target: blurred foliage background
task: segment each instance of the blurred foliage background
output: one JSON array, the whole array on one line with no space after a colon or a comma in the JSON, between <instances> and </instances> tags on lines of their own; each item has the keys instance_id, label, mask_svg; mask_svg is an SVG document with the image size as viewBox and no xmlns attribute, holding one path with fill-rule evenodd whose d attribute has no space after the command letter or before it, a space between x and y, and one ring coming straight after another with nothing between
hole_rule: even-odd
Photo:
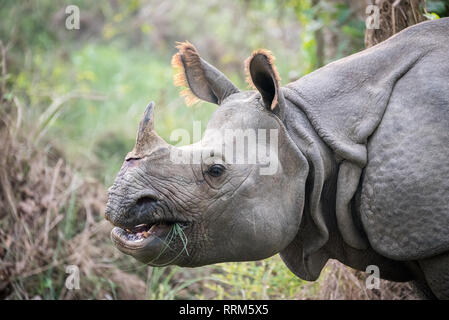
<instances>
[{"instance_id":1,"label":"blurred foliage background","mask_svg":"<svg viewBox=\"0 0 449 320\"><path fill-rule=\"evenodd\" d=\"M206 121L215 107L206 103L187 109L172 83L171 57L175 52L175 42L188 40L197 46L203 57L227 74L240 88L245 89L243 62L255 48L271 49L277 58L277 66L285 84L323 64L360 50L363 46L364 21L349 2L321 1L284 1L184 1L61 1L57 2L44 0L16 2L2 0L0 16L0 38L11 44L8 53L8 83L13 89L12 94L38 114L44 112L38 107L50 105L53 100L71 93L73 97L68 100L52 119L46 136L74 167L98 178L106 185L110 185L126 153L132 147L139 120L147 103L153 99L157 105L156 126L160 135L168 140L171 130L182 127L191 130L192 120ZM80 9L80 30L66 30L65 25L65 7L75 3ZM315 31L326 27L326 51L320 56L316 55Z\"/></svg>"},{"instance_id":2,"label":"blurred foliage background","mask_svg":"<svg viewBox=\"0 0 449 320\"><path fill-rule=\"evenodd\" d=\"M171 131L180 127L191 131L193 120L200 120L204 127L216 106L204 102L188 109L172 83L171 57L175 52L175 42L188 40L196 46L204 58L221 70L241 88L245 89L243 61L256 48L267 48L275 54L283 85L327 63L363 49L365 26L365 0L251 0L229 1L209 0L191 1L133 0L129 1L115 0L102 1L0 0L1 97L3 141L0 203L4 204L0 222L0 297L18 299L96 298L101 299L128 298L170 299L233 298L291 299L306 298L382 298L381 292L366 292L358 287L360 279L336 263L331 264L318 283L307 283L295 277L277 257L258 262L230 263L193 269L147 267L117 253L112 247L107 234L110 228L102 216L106 189L112 182L127 152L131 150L142 112L149 101L156 101L156 130L168 142ZM81 271L81 290L65 290L65 264L79 264ZM80 10L80 30L68 30L65 26L67 5L77 5ZM427 8L435 17L448 15L448 1L427 1Z\"/></svg>"}]
</instances>

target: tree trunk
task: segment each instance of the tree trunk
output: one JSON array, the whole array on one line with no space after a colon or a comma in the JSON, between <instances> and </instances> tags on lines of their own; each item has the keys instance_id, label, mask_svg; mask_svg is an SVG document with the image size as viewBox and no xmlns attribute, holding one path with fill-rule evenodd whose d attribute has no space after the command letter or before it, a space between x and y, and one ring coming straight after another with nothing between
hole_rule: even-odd
<instances>
[{"instance_id":1,"label":"tree trunk","mask_svg":"<svg viewBox=\"0 0 449 320\"><path fill-rule=\"evenodd\" d=\"M425 0L367 0L367 5L376 5L379 9L379 20L380 24L378 29L367 29L365 33L365 45L367 48L375 45L387 39L396 33L410 26L426 20L426 19L423 15L423 9L425 5Z\"/></svg>"},{"instance_id":2,"label":"tree trunk","mask_svg":"<svg viewBox=\"0 0 449 320\"><path fill-rule=\"evenodd\" d=\"M316 47L316 57L317 59L315 68L319 68L323 66L325 63L324 42L323 30L321 28L315 31ZM312 0L312 7L318 5L319 1L320 0Z\"/></svg>"}]
</instances>

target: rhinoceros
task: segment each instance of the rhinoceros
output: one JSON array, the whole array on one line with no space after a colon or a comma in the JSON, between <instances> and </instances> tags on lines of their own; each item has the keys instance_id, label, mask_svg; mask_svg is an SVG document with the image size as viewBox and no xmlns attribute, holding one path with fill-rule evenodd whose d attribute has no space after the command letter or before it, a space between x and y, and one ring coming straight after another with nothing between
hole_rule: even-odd
<instances>
[{"instance_id":1,"label":"rhinoceros","mask_svg":"<svg viewBox=\"0 0 449 320\"><path fill-rule=\"evenodd\" d=\"M221 72L201 58L195 47L189 42L179 43L172 62L179 72L175 77L175 84L187 87L182 93L189 104L199 99L219 105L211 117L200 141L183 147L167 144L154 130L153 102L149 104L140 123L135 147L127 156L108 194L106 217L114 226L110 236L118 249L149 265L158 266L171 264L186 267L193 267L222 262L260 260L279 253L288 268L297 276L308 281L315 281L328 260L335 259L350 267L364 271L369 266L377 266L381 278L399 282L414 281L428 297L449 299L449 17L412 26L380 44L327 65L282 87L273 55L265 49L255 51L244 63L251 90L241 91ZM261 132L251 144L260 147L263 155L254 161L238 162L223 150L251 131ZM198 161L179 161L175 154L190 155L182 159ZM226 131L240 133L225 135Z\"/></svg>"}]
</instances>

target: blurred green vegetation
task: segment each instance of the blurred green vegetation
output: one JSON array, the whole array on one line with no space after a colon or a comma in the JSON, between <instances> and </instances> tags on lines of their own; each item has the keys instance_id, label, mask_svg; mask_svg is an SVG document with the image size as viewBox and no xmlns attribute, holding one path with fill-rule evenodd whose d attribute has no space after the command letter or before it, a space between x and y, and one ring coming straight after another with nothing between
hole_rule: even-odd
<instances>
[{"instance_id":1,"label":"blurred green vegetation","mask_svg":"<svg viewBox=\"0 0 449 320\"><path fill-rule=\"evenodd\" d=\"M290 82L326 63L363 49L364 24L363 11L359 11L359 1L269 0L247 0L233 1L205 0L201 1L123 0L98 1L76 0L53 1L49 0L0 0L0 39L7 50L7 74L1 77L9 89L4 99L15 99L28 110L25 115L32 122L42 122L45 136L33 131L28 132L40 147L62 156L81 176L97 178L106 188L111 184L127 152L132 149L139 121L148 102L156 101L156 130L168 142L171 131L180 127L192 131L193 120L201 121L203 130L216 106L205 102L187 109L172 82L171 56L175 53L175 42L187 40L195 44L204 58L219 68L242 89L248 88L244 81L243 61L256 48L267 48L274 53L283 84ZM134 267L136 275L147 282L147 298L154 299L192 298L261 299L276 298L281 299L296 298L305 282L294 276L277 256L260 262L230 263L196 269ZM80 30L67 30L65 26L65 7L73 4L79 6L81 22ZM32 293L47 298L57 298L49 269L48 273L40 273L41 285ZM67 237L73 237L75 232L72 202L70 202L62 230ZM443 1L432 1L428 8L442 14L449 9ZM99 287L110 287L113 298L116 287L113 281L101 277L95 280ZM183 294L185 288L196 286L200 281L204 286L189 291L193 296ZM97 297L94 289L90 297Z\"/></svg>"},{"instance_id":2,"label":"blurred green vegetation","mask_svg":"<svg viewBox=\"0 0 449 320\"><path fill-rule=\"evenodd\" d=\"M200 1L193 3L186 1L61 1L57 2L44 0L16 2L3 0L0 15L0 38L10 43L8 67L10 73L8 83L19 100L33 108L36 116L43 112L43 108L59 97L69 94L73 95L56 114L47 130L51 145L64 155L69 162L83 173L96 176L106 185L110 185L125 155L132 147L141 115L148 101L156 101L156 128L160 135L167 140L171 131L176 128L192 129L193 120L201 121L203 130L215 106L205 103L187 109L172 83L171 57L174 52L175 41L189 40L197 46L204 57L224 71L240 88L245 89L243 69L243 61L255 48L264 47L273 51L277 58L277 65L285 84L318 67L315 52L314 31L327 26L343 38L331 60L359 50L363 44L363 22L351 17L351 9L348 4L322 2L314 6L311 1L237 1L224 4L220 1ZM80 30L66 30L65 25L65 7L71 4L79 5L81 21ZM341 25L333 25L336 20Z\"/></svg>"}]
</instances>

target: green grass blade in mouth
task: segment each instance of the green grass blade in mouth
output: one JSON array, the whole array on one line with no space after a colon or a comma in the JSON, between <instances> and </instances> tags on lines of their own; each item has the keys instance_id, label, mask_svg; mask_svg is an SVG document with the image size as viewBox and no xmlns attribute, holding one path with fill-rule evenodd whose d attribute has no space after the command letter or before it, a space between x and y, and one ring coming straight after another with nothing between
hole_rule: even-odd
<instances>
[{"instance_id":1,"label":"green grass blade in mouth","mask_svg":"<svg viewBox=\"0 0 449 320\"><path fill-rule=\"evenodd\" d=\"M163 241L164 246L156 257L149 262L150 263L156 260L161 257L161 256L168 248L172 249L170 247L170 243L171 243L175 235L174 226L172 226L166 238L167 239L168 237L168 241L165 241L165 239L158 238L162 243Z\"/></svg>"},{"instance_id":2,"label":"green grass blade in mouth","mask_svg":"<svg viewBox=\"0 0 449 320\"><path fill-rule=\"evenodd\" d=\"M174 223L169 233L166 238L170 238L166 241L162 239L160 239L164 244L164 246L159 254L153 259L148 263L151 263L161 257L163 253L168 249L166 248L170 248L170 244L174 239L175 238L179 236L183 244L183 248L182 249L174 258L167 262L160 265L156 265L159 267L166 266L173 262L174 261L185 251L188 257L189 255L187 248L188 240L180 224L178 223Z\"/></svg>"},{"instance_id":3,"label":"green grass blade in mouth","mask_svg":"<svg viewBox=\"0 0 449 320\"><path fill-rule=\"evenodd\" d=\"M188 257L189 255L187 248L188 240L183 230L183 229L179 223L176 223L174 226L175 231L180 238L183 243L183 251L185 251L187 255Z\"/></svg>"}]
</instances>

